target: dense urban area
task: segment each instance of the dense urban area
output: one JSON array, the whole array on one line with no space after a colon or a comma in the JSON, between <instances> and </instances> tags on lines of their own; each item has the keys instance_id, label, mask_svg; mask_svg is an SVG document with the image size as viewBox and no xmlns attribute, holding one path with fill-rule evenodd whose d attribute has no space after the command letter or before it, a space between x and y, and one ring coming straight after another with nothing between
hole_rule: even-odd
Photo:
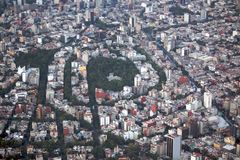
<instances>
[{"instance_id":1,"label":"dense urban area","mask_svg":"<svg viewBox=\"0 0 240 160\"><path fill-rule=\"evenodd\" d=\"M240 160L240 0L0 0L0 159L71 160L96 160L100 159L115 160Z\"/></svg>"}]
</instances>

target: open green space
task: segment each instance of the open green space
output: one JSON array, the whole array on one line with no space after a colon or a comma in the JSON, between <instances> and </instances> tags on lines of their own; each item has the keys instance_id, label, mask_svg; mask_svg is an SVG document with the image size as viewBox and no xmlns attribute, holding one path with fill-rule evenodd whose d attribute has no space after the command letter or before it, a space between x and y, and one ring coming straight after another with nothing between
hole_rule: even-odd
<instances>
[{"instance_id":1,"label":"open green space","mask_svg":"<svg viewBox=\"0 0 240 160\"><path fill-rule=\"evenodd\" d=\"M40 77L38 91L38 103L41 104L45 104L46 102L46 90L47 80L48 70L48 66L53 60L55 50L41 50L39 49L27 54L22 53L17 56L16 57L15 62L18 68L18 66L24 67L22 66L28 66L41 69L40 70Z\"/></svg>"},{"instance_id":2,"label":"open green space","mask_svg":"<svg viewBox=\"0 0 240 160\"><path fill-rule=\"evenodd\" d=\"M118 27L119 25L112 24L108 24L104 22L99 19L97 19L95 23L95 26L101 28L99 29L104 29Z\"/></svg>"},{"instance_id":3,"label":"open green space","mask_svg":"<svg viewBox=\"0 0 240 160\"><path fill-rule=\"evenodd\" d=\"M174 14L172 15L184 15L184 13L187 13L192 14L193 12L186 8L183 8L177 5L172 7L168 10Z\"/></svg>"},{"instance_id":4,"label":"open green space","mask_svg":"<svg viewBox=\"0 0 240 160\"><path fill-rule=\"evenodd\" d=\"M98 56L100 57L93 58L90 60L87 66L87 70L88 74L87 78L89 87L89 92L90 102L95 102L95 88L101 88L105 90L120 91L122 90L125 85L129 86L133 86L134 82L134 76L139 72L133 62L132 62L128 59L124 60L118 59L108 58L102 57ZM118 76L122 78L122 80L118 80L108 81L107 77L110 73L114 73L115 76Z\"/></svg>"},{"instance_id":5,"label":"open green space","mask_svg":"<svg viewBox=\"0 0 240 160\"><path fill-rule=\"evenodd\" d=\"M73 98L72 93L71 78L71 62L74 61L75 57L76 58L75 56L71 56L66 62L64 70L64 98L71 102Z\"/></svg>"},{"instance_id":6,"label":"open green space","mask_svg":"<svg viewBox=\"0 0 240 160\"><path fill-rule=\"evenodd\" d=\"M8 93L14 88L15 84L14 82L13 84L12 84L6 88L4 89L0 89L0 96L2 96L2 97L6 94Z\"/></svg>"}]
</instances>

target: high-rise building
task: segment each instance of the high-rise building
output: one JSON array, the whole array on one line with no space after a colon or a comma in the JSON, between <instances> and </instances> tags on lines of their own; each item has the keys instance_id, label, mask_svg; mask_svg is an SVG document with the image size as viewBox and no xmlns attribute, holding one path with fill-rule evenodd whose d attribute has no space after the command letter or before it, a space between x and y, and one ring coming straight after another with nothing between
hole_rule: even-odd
<instances>
[{"instance_id":1,"label":"high-rise building","mask_svg":"<svg viewBox=\"0 0 240 160\"><path fill-rule=\"evenodd\" d=\"M1 41L0 44L0 52L2 52L6 50L5 42Z\"/></svg>"},{"instance_id":2,"label":"high-rise building","mask_svg":"<svg viewBox=\"0 0 240 160\"><path fill-rule=\"evenodd\" d=\"M91 11L90 13L90 17L91 23L94 23L95 19L95 15L94 11Z\"/></svg>"},{"instance_id":3,"label":"high-rise building","mask_svg":"<svg viewBox=\"0 0 240 160\"><path fill-rule=\"evenodd\" d=\"M186 23L190 23L191 19L190 21L190 14L188 13L184 13L184 22Z\"/></svg>"},{"instance_id":4,"label":"high-rise building","mask_svg":"<svg viewBox=\"0 0 240 160\"><path fill-rule=\"evenodd\" d=\"M179 127L177 130L177 134L183 138L181 139L187 139L189 134L189 127L187 126L182 126L184 127Z\"/></svg>"},{"instance_id":5,"label":"high-rise building","mask_svg":"<svg viewBox=\"0 0 240 160\"><path fill-rule=\"evenodd\" d=\"M48 102L52 102L52 101L54 98L55 93L53 89L49 88L46 90L46 101Z\"/></svg>"},{"instance_id":6,"label":"high-rise building","mask_svg":"<svg viewBox=\"0 0 240 160\"><path fill-rule=\"evenodd\" d=\"M166 156L167 152L167 142L162 142L158 145L157 150L157 154L160 156Z\"/></svg>"},{"instance_id":7,"label":"high-rise building","mask_svg":"<svg viewBox=\"0 0 240 160\"><path fill-rule=\"evenodd\" d=\"M80 13L76 15L76 23L79 24L81 23L81 14Z\"/></svg>"},{"instance_id":8,"label":"high-rise building","mask_svg":"<svg viewBox=\"0 0 240 160\"><path fill-rule=\"evenodd\" d=\"M197 120L193 119L192 119L188 122L189 128L189 136L194 138L198 136L199 132Z\"/></svg>"},{"instance_id":9,"label":"high-rise building","mask_svg":"<svg viewBox=\"0 0 240 160\"><path fill-rule=\"evenodd\" d=\"M167 148L167 156L171 158L173 160L180 160L181 158L181 136L168 134L167 136L166 134Z\"/></svg>"},{"instance_id":10,"label":"high-rise building","mask_svg":"<svg viewBox=\"0 0 240 160\"><path fill-rule=\"evenodd\" d=\"M134 78L134 86L137 87L141 85L142 78L141 77L138 73Z\"/></svg>"},{"instance_id":11,"label":"high-rise building","mask_svg":"<svg viewBox=\"0 0 240 160\"><path fill-rule=\"evenodd\" d=\"M171 80L172 70L168 68L167 68L163 71L165 71L165 73L167 80Z\"/></svg>"},{"instance_id":12,"label":"high-rise building","mask_svg":"<svg viewBox=\"0 0 240 160\"><path fill-rule=\"evenodd\" d=\"M81 51L79 47L75 47L74 49L74 53L77 57L77 59L81 59L82 53L81 55Z\"/></svg>"},{"instance_id":13,"label":"high-rise building","mask_svg":"<svg viewBox=\"0 0 240 160\"><path fill-rule=\"evenodd\" d=\"M168 14L169 12L169 7L166 3L164 6L164 14Z\"/></svg>"},{"instance_id":14,"label":"high-rise building","mask_svg":"<svg viewBox=\"0 0 240 160\"><path fill-rule=\"evenodd\" d=\"M37 109L36 110L36 115L37 119L42 119L43 115L43 106L42 105L38 105Z\"/></svg>"},{"instance_id":15,"label":"high-rise building","mask_svg":"<svg viewBox=\"0 0 240 160\"><path fill-rule=\"evenodd\" d=\"M206 122L202 120L203 121L198 121L198 126L199 134L202 135L205 133L204 129L206 125Z\"/></svg>"},{"instance_id":16,"label":"high-rise building","mask_svg":"<svg viewBox=\"0 0 240 160\"><path fill-rule=\"evenodd\" d=\"M129 19L129 27L134 28L136 27L136 16L134 15L132 16L130 16Z\"/></svg>"},{"instance_id":17,"label":"high-rise building","mask_svg":"<svg viewBox=\"0 0 240 160\"><path fill-rule=\"evenodd\" d=\"M204 95L204 106L207 108L211 108L212 106L212 92L211 94L208 90L208 92L205 92Z\"/></svg>"},{"instance_id":18,"label":"high-rise building","mask_svg":"<svg viewBox=\"0 0 240 160\"><path fill-rule=\"evenodd\" d=\"M176 40L174 36L167 36L169 37L165 37L164 42L164 46L168 52L169 51L170 51L176 47Z\"/></svg>"},{"instance_id":19,"label":"high-rise building","mask_svg":"<svg viewBox=\"0 0 240 160\"><path fill-rule=\"evenodd\" d=\"M240 143L236 145L236 153L239 157L240 156Z\"/></svg>"},{"instance_id":20,"label":"high-rise building","mask_svg":"<svg viewBox=\"0 0 240 160\"><path fill-rule=\"evenodd\" d=\"M207 11L204 9L202 9L201 12L201 20L206 20L207 18Z\"/></svg>"}]
</instances>

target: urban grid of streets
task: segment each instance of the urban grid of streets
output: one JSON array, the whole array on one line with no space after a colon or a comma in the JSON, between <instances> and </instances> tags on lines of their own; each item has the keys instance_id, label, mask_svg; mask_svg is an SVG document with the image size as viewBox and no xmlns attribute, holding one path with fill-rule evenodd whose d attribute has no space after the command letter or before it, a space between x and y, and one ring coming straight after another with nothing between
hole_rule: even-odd
<instances>
[{"instance_id":1,"label":"urban grid of streets","mask_svg":"<svg viewBox=\"0 0 240 160\"><path fill-rule=\"evenodd\" d=\"M93 1L83 0L6 0L0 3L0 134L0 159L7 159L81 159L117 159L121 160L130 159L231 159L238 160L240 156L240 56L240 29L239 18L240 4L239 0L173 0L137 1L97 0Z\"/></svg>"}]
</instances>

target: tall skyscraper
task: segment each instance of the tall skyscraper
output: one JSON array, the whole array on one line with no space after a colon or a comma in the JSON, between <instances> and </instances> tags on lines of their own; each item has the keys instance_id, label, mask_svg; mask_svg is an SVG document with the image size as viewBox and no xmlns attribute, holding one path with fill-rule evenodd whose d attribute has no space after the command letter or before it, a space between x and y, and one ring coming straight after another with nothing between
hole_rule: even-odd
<instances>
[{"instance_id":1,"label":"tall skyscraper","mask_svg":"<svg viewBox=\"0 0 240 160\"><path fill-rule=\"evenodd\" d=\"M204 106L207 108L211 108L212 106L212 92L211 94L208 90L208 92L205 92L204 95Z\"/></svg>"},{"instance_id":2,"label":"tall skyscraper","mask_svg":"<svg viewBox=\"0 0 240 160\"><path fill-rule=\"evenodd\" d=\"M168 134L167 136L166 134L167 148L167 156L168 156L173 160L180 160L181 158L181 136L176 135L172 135Z\"/></svg>"}]
</instances>

